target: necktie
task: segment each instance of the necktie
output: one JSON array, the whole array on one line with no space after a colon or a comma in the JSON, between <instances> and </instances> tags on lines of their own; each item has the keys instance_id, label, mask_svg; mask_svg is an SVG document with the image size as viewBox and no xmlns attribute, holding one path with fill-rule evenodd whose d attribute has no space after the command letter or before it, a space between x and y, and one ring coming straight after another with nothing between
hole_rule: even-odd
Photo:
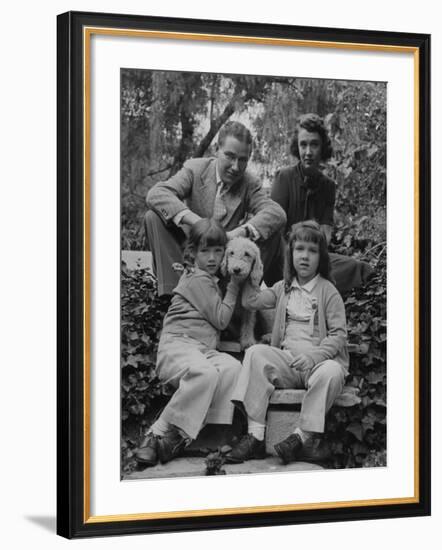
<instances>
[{"instance_id":1,"label":"necktie","mask_svg":"<svg viewBox=\"0 0 442 550\"><path fill-rule=\"evenodd\" d=\"M214 205L213 218L217 221L219 222L226 216L227 212L223 197L224 193L224 190L221 183L221 185L219 191L216 196Z\"/></svg>"}]
</instances>

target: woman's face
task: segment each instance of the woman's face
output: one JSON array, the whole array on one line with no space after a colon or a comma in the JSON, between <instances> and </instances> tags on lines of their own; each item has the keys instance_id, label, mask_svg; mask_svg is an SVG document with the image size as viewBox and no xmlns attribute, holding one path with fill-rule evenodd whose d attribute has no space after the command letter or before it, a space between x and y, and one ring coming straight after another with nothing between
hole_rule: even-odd
<instances>
[{"instance_id":1,"label":"woman's face","mask_svg":"<svg viewBox=\"0 0 442 550\"><path fill-rule=\"evenodd\" d=\"M310 132L302 127L298 134L298 147L300 159L303 168L306 173L318 171L322 155L322 141L318 132Z\"/></svg>"}]
</instances>

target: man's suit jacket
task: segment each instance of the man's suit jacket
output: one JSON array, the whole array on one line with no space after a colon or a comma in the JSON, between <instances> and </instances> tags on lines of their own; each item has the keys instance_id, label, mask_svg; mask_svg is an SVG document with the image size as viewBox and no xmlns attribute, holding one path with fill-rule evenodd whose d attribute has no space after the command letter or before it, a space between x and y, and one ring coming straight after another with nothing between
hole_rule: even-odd
<instances>
[{"instance_id":1,"label":"man's suit jacket","mask_svg":"<svg viewBox=\"0 0 442 550\"><path fill-rule=\"evenodd\" d=\"M149 192L146 199L148 207L157 213L166 225L173 223L173 218L186 207L201 217L208 218L212 217L217 190L216 173L216 158L196 158L186 161L182 169L168 180L163 182L158 182ZM248 221L257 229L264 241L286 224L286 215L281 206L266 196L260 184L247 170L242 179L230 187L223 196L227 212L221 223L227 231L231 230Z\"/></svg>"}]
</instances>

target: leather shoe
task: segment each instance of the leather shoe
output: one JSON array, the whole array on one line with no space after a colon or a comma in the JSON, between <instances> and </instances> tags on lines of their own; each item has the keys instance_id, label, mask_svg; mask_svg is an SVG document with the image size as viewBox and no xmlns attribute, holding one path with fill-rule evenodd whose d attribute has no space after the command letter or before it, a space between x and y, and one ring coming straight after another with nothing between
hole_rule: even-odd
<instances>
[{"instance_id":1,"label":"leather shoe","mask_svg":"<svg viewBox=\"0 0 442 550\"><path fill-rule=\"evenodd\" d=\"M299 435L295 433L292 433L285 439L279 443L275 444L274 448L276 452L283 462L285 464L298 460L301 451L303 447L303 443Z\"/></svg>"},{"instance_id":2,"label":"leather shoe","mask_svg":"<svg viewBox=\"0 0 442 550\"><path fill-rule=\"evenodd\" d=\"M248 434L243 436L239 442L225 457L227 463L241 463L247 460L254 459L264 459L266 455L265 446L265 440L259 440L251 434Z\"/></svg>"},{"instance_id":3,"label":"leather shoe","mask_svg":"<svg viewBox=\"0 0 442 550\"><path fill-rule=\"evenodd\" d=\"M171 428L165 435L158 438L157 448L158 458L162 464L166 463L180 455L183 450L187 444L188 440L182 436L180 432L175 428Z\"/></svg>"},{"instance_id":4,"label":"leather shoe","mask_svg":"<svg viewBox=\"0 0 442 550\"><path fill-rule=\"evenodd\" d=\"M159 437L151 433L145 434L145 436L139 447L135 453L135 457L137 461L145 465L149 466L153 466L157 464L158 460L158 455L157 448Z\"/></svg>"},{"instance_id":5,"label":"leather shoe","mask_svg":"<svg viewBox=\"0 0 442 550\"><path fill-rule=\"evenodd\" d=\"M321 435L317 435L309 438L304 444L300 454L299 459L303 460L307 462L321 462L327 460L331 455L331 450L329 445Z\"/></svg>"}]
</instances>

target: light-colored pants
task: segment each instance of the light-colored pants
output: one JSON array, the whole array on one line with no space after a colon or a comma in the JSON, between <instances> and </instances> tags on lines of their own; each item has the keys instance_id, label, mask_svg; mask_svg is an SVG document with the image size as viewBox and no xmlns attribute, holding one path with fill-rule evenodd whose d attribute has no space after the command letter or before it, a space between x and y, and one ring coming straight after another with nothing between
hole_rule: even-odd
<instances>
[{"instance_id":1,"label":"light-colored pants","mask_svg":"<svg viewBox=\"0 0 442 550\"><path fill-rule=\"evenodd\" d=\"M249 348L245 355L242 368L232 395L232 401L242 403L246 413L252 420L264 424L270 396L275 388L307 389L301 409L299 427L308 431L323 433L326 414L342 391L346 373L346 369L334 360L327 360L317 364L308 371L300 372L290 367L294 357L289 351L262 344L258 344Z\"/></svg>"},{"instance_id":2,"label":"light-colored pants","mask_svg":"<svg viewBox=\"0 0 442 550\"><path fill-rule=\"evenodd\" d=\"M241 368L241 363L228 354L205 348L202 344L186 336L163 335L159 344L157 358L157 373L161 381L172 385L176 390L161 415L162 419L180 428L189 435L192 439L196 438L203 425L207 423L220 424L232 424L234 407L230 399L239 372Z\"/></svg>"}]
</instances>

